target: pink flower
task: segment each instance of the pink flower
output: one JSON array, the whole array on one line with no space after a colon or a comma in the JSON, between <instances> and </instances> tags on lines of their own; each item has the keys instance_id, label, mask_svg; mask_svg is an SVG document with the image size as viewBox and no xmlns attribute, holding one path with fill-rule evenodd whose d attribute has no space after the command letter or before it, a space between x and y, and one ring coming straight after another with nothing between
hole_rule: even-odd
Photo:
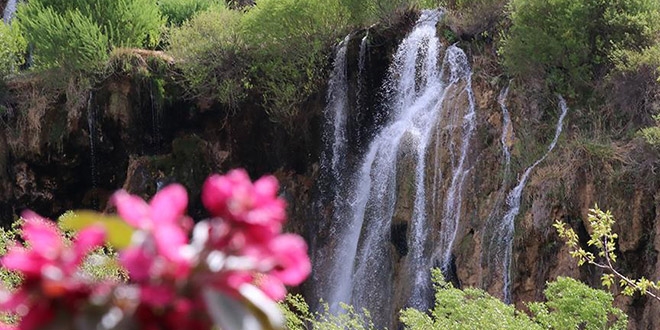
<instances>
[{"instance_id":1,"label":"pink flower","mask_svg":"<svg viewBox=\"0 0 660 330\"><path fill-rule=\"evenodd\" d=\"M285 285L298 285L307 278L311 271L311 264L307 252L307 246L305 242L300 236L291 234L283 234L272 240L269 245L270 252L275 264L270 274L281 280Z\"/></svg>"},{"instance_id":2,"label":"pink flower","mask_svg":"<svg viewBox=\"0 0 660 330\"><path fill-rule=\"evenodd\" d=\"M25 221L22 230L22 236L29 247L24 247L18 244L11 246L6 254L2 259L2 264L6 269L19 272L25 277L20 287L11 292L5 291L0 301L0 310L17 312L21 317L17 329L38 329L50 322L58 311L65 310L72 315L92 292L91 288L85 280L78 276L78 269L83 259L90 250L101 245L104 241L105 232L102 228L90 227L79 232L72 245L67 244L61 231L50 221L28 211L23 214Z\"/></svg>"},{"instance_id":3,"label":"pink flower","mask_svg":"<svg viewBox=\"0 0 660 330\"><path fill-rule=\"evenodd\" d=\"M277 198L278 186L277 180L272 176L264 176L252 184L248 175L244 170L232 170L226 175L212 175L206 181L202 189L202 203L213 216L222 217L229 221L242 222L256 225L269 226L275 225L279 227L286 217L284 200Z\"/></svg>"},{"instance_id":4,"label":"pink flower","mask_svg":"<svg viewBox=\"0 0 660 330\"><path fill-rule=\"evenodd\" d=\"M117 208L119 214L127 223L152 235L158 252L172 262L182 264L188 263L186 259L181 252L181 248L188 243L187 232L189 228L190 219L185 214L187 207L188 199L186 191L181 185L174 184L166 187L157 193L148 204L138 196L132 195L122 190L115 193L112 197L111 201Z\"/></svg>"},{"instance_id":5,"label":"pink flower","mask_svg":"<svg viewBox=\"0 0 660 330\"><path fill-rule=\"evenodd\" d=\"M307 246L303 239L297 235L289 234L283 234L270 241L264 255L259 257L263 267L268 267L269 271L264 274L255 277L255 283L266 295L275 300L281 300L286 294L286 290L284 285L298 285L311 273L311 264L307 254Z\"/></svg>"},{"instance_id":6,"label":"pink flower","mask_svg":"<svg viewBox=\"0 0 660 330\"><path fill-rule=\"evenodd\" d=\"M80 231L73 243L72 247L67 246L62 233L52 222L30 211L26 211L23 215L25 222L22 235L30 247L25 248L19 245L13 245L2 259L2 265L9 270L21 272L26 278L44 278L56 280L72 275L90 250L103 244L105 237L104 229L97 227L90 227Z\"/></svg>"}]
</instances>

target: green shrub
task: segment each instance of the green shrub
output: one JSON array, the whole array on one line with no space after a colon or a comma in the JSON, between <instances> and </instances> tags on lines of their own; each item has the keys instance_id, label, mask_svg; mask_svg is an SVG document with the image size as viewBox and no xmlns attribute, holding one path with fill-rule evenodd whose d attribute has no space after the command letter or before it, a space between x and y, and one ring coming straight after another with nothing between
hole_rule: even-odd
<instances>
[{"instance_id":1,"label":"green shrub","mask_svg":"<svg viewBox=\"0 0 660 330\"><path fill-rule=\"evenodd\" d=\"M547 301L530 303L528 307L532 314L531 318L525 313L518 311L511 305L507 305L480 289L468 288L462 290L454 288L452 284L445 281L439 269L433 269L433 276L435 295L435 306L430 314L411 308L401 311L401 320L407 329L531 329L626 329L627 317L621 310L612 306L613 299L612 295L604 291L591 288L580 282L570 278L560 277L554 282L549 282L545 292Z\"/></svg>"},{"instance_id":2,"label":"green shrub","mask_svg":"<svg viewBox=\"0 0 660 330\"><path fill-rule=\"evenodd\" d=\"M509 329L527 329L531 330L542 329L539 325L534 323L526 314L517 312L513 306L507 305L501 301L489 295L481 289L469 288L463 290L454 288L452 284L445 281L439 269L433 269L433 276L435 295L435 306L429 315L423 311L410 308L401 311L401 320L406 329Z\"/></svg>"},{"instance_id":3,"label":"green shrub","mask_svg":"<svg viewBox=\"0 0 660 330\"><path fill-rule=\"evenodd\" d=\"M34 47L35 64L41 68L60 66L82 69L90 69L106 59L109 51L115 47L155 47L158 43L163 23L158 7L154 0L127 0L105 1L81 0L66 1L62 0L34 0L19 6L16 18L26 38Z\"/></svg>"},{"instance_id":4,"label":"green shrub","mask_svg":"<svg viewBox=\"0 0 660 330\"><path fill-rule=\"evenodd\" d=\"M335 0L262 0L248 10L241 21L241 31L254 57L250 68L251 80L257 90L263 97L263 101L269 113L274 120L285 121L296 116L298 110L297 105L307 97L318 90L325 80L324 69L328 56L327 52L336 39L346 33L349 17L347 9Z\"/></svg>"},{"instance_id":5,"label":"green shrub","mask_svg":"<svg viewBox=\"0 0 660 330\"><path fill-rule=\"evenodd\" d=\"M37 67L42 68L60 67L82 69L91 69L107 58L108 39L101 31L100 27L93 22L89 17L85 16L78 10L71 10L62 15L57 13L50 7L46 8L36 1L27 6L22 7L18 21L21 27L25 31L30 42L35 45L34 63Z\"/></svg>"},{"instance_id":6,"label":"green shrub","mask_svg":"<svg viewBox=\"0 0 660 330\"><path fill-rule=\"evenodd\" d=\"M324 304L322 312L312 312L302 296L289 294L284 301L279 304L280 308L286 319L286 328L290 330L303 330L307 329L320 330L343 330L347 329L356 330L367 330L376 329L369 315L368 310L361 313L356 312L352 306L346 305L342 305L343 312L336 315L330 313L328 305Z\"/></svg>"},{"instance_id":7,"label":"green shrub","mask_svg":"<svg viewBox=\"0 0 660 330\"><path fill-rule=\"evenodd\" d=\"M594 79L601 77L613 67L612 56L616 51L626 50L639 51L651 45L660 28L660 3L656 0L625 0L613 1L591 0L512 0L509 5L511 27L504 39L500 49L506 69L514 76L540 75L546 78L549 85L559 92L564 93L580 92L586 88L590 88Z\"/></svg>"},{"instance_id":8,"label":"green shrub","mask_svg":"<svg viewBox=\"0 0 660 330\"><path fill-rule=\"evenodd\" d=\"M16 24L12 26L0 23L0 78L1 78L17 70L24 62L24 55L27 45L25 40L21 34L19 28Z\"/></svg>"},{"instance_id":9,"label":"green shrub","mask_svg":"<svg viewBox=\"0 0 660 330\"><path fill-rule=\"evenodd\" d=\"M496 34L496 28L505 15L505 8L508 0L442 0L441 5L446 11L443 21L453 32L456 35L464 39L470 39L481 34L486 33Z\"/></svg>"},{"instance_id":10,"label":"green shrub","mask_svg":"<svg viewBox=\"0 0 660 330\"><path fill-rule=\"evenodd\" d=\"M179 28L173 28L170 37L169 53L174 57L178 67L182 70L185 83L184 86L191 97L211 98L231 106L236 106L245 96L247 66L246 47L239 33L239 26L242 13L222 6L215 6L211 9L201 13L185 23Z\"/></svg>"},{"instance_id":11,"label":"green shrub","mask_svg":"<svg viewBox=\"0 0 660 330\"><path fill-rule=\"evenodd\" d=\"M212 5L224 4L224 1L220 0L160 0L158 3L161 13L167 18L168 24L175 26L180 26L186 21L190 20L193 16L200 12L207 10Z\"/></svg>"},{"instance_id":12,"label":"green shrub","mask_svg":"<svg viewBox=\"0 0 660 330\"><path fill-rule=\"evenodd\" d=\"M548 301L544 303L535 302L527 305L534 316L533 319L545 329L583 329L587 330L608 329L627 329L627 316L619 309L612 306L613 297L610 293L592 288L574 279L565 277L558 277L556 281L549 283L544 293Z\"/></svg>"}]
</instances>

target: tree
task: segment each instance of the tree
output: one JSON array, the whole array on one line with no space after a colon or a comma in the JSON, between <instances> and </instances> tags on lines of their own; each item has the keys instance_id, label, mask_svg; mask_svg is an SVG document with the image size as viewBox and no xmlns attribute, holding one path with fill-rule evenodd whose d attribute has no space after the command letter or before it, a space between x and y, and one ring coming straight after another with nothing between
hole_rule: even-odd
<instances>
[{"instance_id":1,"label":"tree","mask_svg":"<svg viewBox=\"0 0 660 330\"><path fill-rule=\"evenodd\" d=\"M506 34L500 49L505 66L510 73L516 76L537 75L547 78L548 84L560 93L579 92L585 88L589 88L593 79L600 78L613 67L612 57L615 51L628 50L638 52L651 45L660 30L660 2L654 0L512 0L509 5L511 28Z\"/></svg>"}]
</instances>

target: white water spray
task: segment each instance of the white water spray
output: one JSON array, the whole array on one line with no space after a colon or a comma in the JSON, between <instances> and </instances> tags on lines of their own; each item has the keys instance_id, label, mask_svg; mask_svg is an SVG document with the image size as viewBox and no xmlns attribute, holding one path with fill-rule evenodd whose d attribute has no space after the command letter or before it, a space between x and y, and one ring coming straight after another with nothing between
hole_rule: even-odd
<instances>
[{"instance_id":1,"label":"white water spray","mask_svg":"<svg viewBox=\"0 0 660 330\"><path fill-rule=\"evenodd\" d=\"M332 275L328 287L330 294L326 297L333 309L341 302L351 303L357 308L368 308L376 319L391 317L393 288L392 270L391 230L396 201L397 159L401 153L411 153L415 161L415 173L405 173L415 185L415 199L408 237L410 251L406 257L406 267L411 273L408 279L412 288L430 287L429 272L431 260L427 239L429 217L427 213L425 179L426 157L435 135L434 131L448 125L454 126L448 129L459 143L447 147L457 148L458 160L451 168L453 195L449 198L455 211L460 209L462 189L467 170L467 154L475 124L474 99L471 88L471 74L466 55L454 45L446 49L442 67L438 62L442 48L436 34L436 26L441 14L437 11L424 11L412 31L402 42L396 52L385 87L389 96L389 107L392 119L374 138L363 158L352 181L354 185L344 191L347 201L345 210L336 208L335 221L343 223L338 228L338 246L333 263L326 268ZM442 104L450 90L454 97L467 97L467 109L460 109ZM417 295L417 291L405 293L410 304L427 305L431 297L426 295ZM440 118L451 117L451 124L439 123ZM451 213L453 222L460 215Z\"/></svg>"},{"instance_id":2,"label":"white water spray","mask_svg":"<svg viewBox=\"0 0 660 330\"><path fill-rule=\"evenodd\" d=\"M510 209L504 216L500 226L497 230L494 237L499 238L504 245L503 250L502 266L503 282L503 291L505 303L511 303L511 279L510 279L513 243L513 238L515 226L514 221L520 210L521 195L527 180L533 169L540 163L545 160L548 155L554 148L562 131L563 125L563 121L567 113L568 108L564 99L558 95L561 111L562 111L557 124L554 137L545 154L528 168L526 169L517 186L511 191L507 197L507 205Z\"/></svg>"},{"instance_id":3,"label":"white water spray","mask_svg":"<svg viewBox=\"0 0 660 330\"><path fill-rule=\"evenodd\" d=\"M10 24L13 18L17 8L17 0L8 0L4 9L3 18L4 23L6 24Z\"/></svg>"},{"instance_id":4,"label":"white water spray","mask_svg":"<svg viewBox=\"0 0 660 330\"><path fill-rule=\"evenodd\" d=\"M468 101L468 109L461 123L463 133L461 139L462 143L458 160L452 159L453 166L451 183L447 192L444 207L440 237L440 243L437 251L441 253L441 265L443 272L447 272L450 266L451 260L451 253L458 229L458 225L460 219L464 185L469 169L466 163L467 155L470 146L470 142L476 126L475 101L471 83L471 77L472 73L465 54L462 52L451 58L452 77L464 77L466 84L465 91Z\"/></svg>"},{"instance_id":5,"label":"white water spray","mask_svg":"<svg viewBox=\"0 0 660 330\"><path fill-rule=\"evenodd\" d=\"M95 145L96 121L96 112L95 107L93 104L93 92L90 91L88 99L87 110L88 131L89 135L90 149L90 164L91 178L92 188L96 188L98 183L98 175L96 165Z\"/></svg>"}]
</instances>

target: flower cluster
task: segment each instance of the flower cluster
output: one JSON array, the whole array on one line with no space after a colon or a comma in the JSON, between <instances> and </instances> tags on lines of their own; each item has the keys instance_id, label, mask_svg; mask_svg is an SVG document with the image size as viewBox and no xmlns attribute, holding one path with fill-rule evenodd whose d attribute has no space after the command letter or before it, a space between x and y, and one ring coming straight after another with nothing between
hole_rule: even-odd
<instances>
[{"instance_id":1,"label":"flower cluster","mask_svg":"<svg viewBox=\"0 0 660 330\"><path fill-rule=\"evenodd\" d=\"M261 324L274 329L282 325L281 315L273 301L283 298L286 293L285 285L299 285L311 272L306 243L297 235L280 233L286 217L284 201L277 197L278 183L274 177L266 176L252 183L244 170L234 170L225 175L214 175L208 178L202 189L202 202L212 217L194 224L186 214L188 199L185 189L177 184L169 185L157 193L149 203L124 191L118 191L111 199L122 219L132 227L130 244L119 248L119 262L127 270L130 280L126 282L95 281L81 271L80 266L89 251L103 244L107 235L115 235L103 221L79 231L72 244L68 244L59 230L53 223L32 213L24 214L23 238L27 246L16 243L2 259L3 266L22 275L25 281L13 291L5 290L0 299L0 309L18 315L17 329L35 329L44 327L86 329L118 329L129 328L152 329L210 329L216 326L227 329L246 327L250 324Z\"/></svg>"}]
</instances>

